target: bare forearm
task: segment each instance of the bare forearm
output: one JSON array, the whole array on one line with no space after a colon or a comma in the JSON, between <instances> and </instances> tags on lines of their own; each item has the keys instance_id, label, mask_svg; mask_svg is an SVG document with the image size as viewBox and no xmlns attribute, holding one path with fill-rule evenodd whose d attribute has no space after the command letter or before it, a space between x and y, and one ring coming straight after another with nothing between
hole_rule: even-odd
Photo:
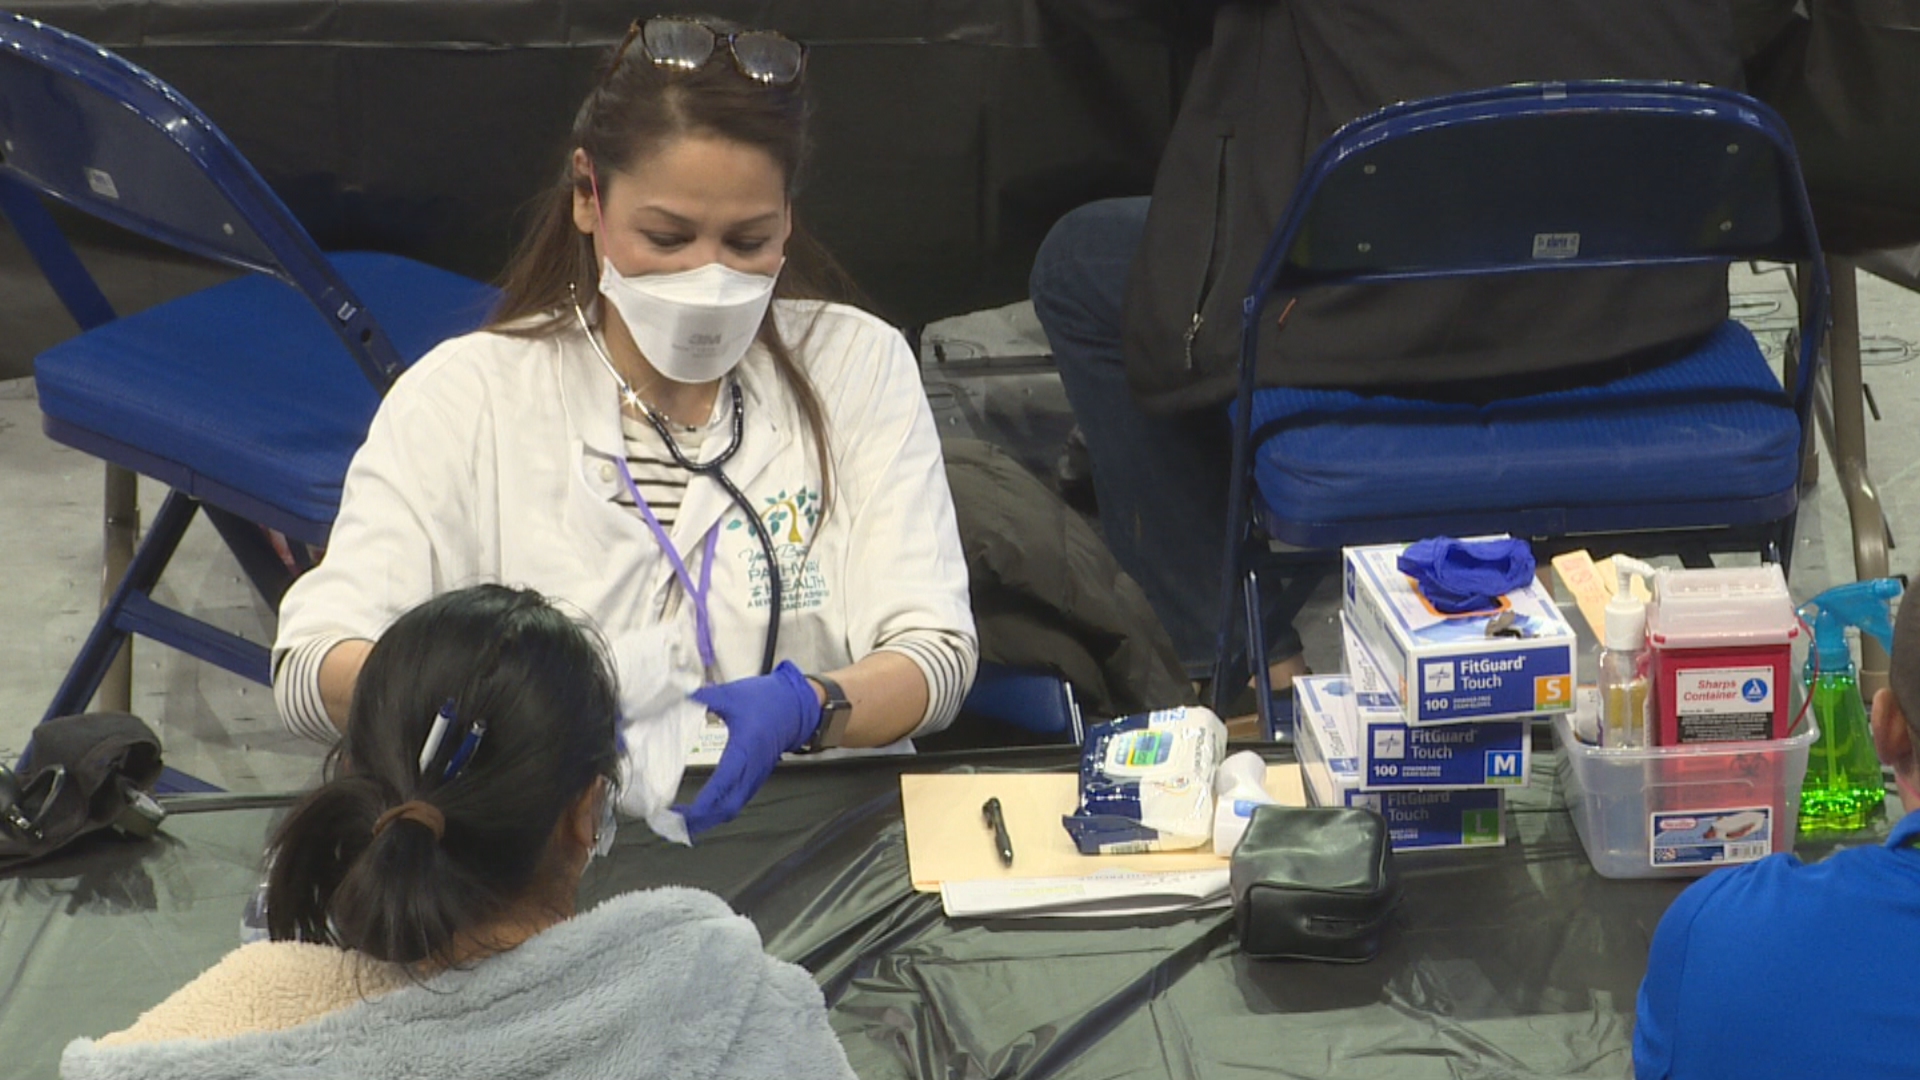
<instances>
[{"instance_id":1,"label":"bare forearm","mask_svg":"<svg viewBox=\"0 0 1920 1080\"><path fill-rule=\"evenodd\" d=\"M869 747L886 745L910 734L927 714L929 692L925 676L911 659L898 653L878 651L845 668L822 673L839 684L852 706L843 744L850 747Z\"/></svg>"},{"instance_id":2,"label":"bare forearm","mask_svg":"<svg viewBox=\"0 0 1920 1080\"><path fill-rule=\"evenodd\" d=\"M329 718L342 733L346 730L354 691L360 672L373 645L371 641L360 639L349 639L333 647L322 660L319 673L319 682L322 700Z\"/></svg>"}]
</instances>

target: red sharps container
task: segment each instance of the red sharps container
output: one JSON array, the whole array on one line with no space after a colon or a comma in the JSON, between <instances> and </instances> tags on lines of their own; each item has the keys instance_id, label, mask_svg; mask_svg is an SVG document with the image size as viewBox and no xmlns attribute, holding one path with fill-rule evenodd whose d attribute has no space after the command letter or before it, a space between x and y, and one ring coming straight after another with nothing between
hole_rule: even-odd
<instances>
[{"instance_id":1,"label":"red sharps container","mask_svg":"<svg viewBox=\"0 0 1920 1080\"><path fill-rule=\"evenodd\" d=\"M1800 634L1793 603L1780 567L1769 564L1752 567L1661 571L1655 576L1655 595L1647 614L1647 639L1651 650L1658 746L1779 739L1788 736L1792 643Z\"/></svg>"}]
</instances>

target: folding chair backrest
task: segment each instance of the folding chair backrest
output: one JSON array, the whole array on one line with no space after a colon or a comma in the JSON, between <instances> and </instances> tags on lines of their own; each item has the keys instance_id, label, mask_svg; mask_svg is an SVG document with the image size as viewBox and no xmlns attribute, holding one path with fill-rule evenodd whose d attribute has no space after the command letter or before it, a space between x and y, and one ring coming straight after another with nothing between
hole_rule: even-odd
<instances>
[{"instance_id":1,"label":"folding chair backrest","mask_svg":"<svg viewBox=\"0 0 1920 1080\"><path fill-rule=\"evenodd\" d=\"M1810 214L1796 213L1797 167L1783 124L1755 110L1753 101L1714 88L1663 84L1578 83L1504 88L1391 107L1345 127L1323 146L1301 181L1274 286L1540 269L1544 263L1587 267L1807 257L1813 249Z\"/></svg>"},{"instance_id":2,"label":"folding chair backrest","mask_svg":"<svg viewBox=\"0 0 1920 1080\"><path fill-rule=\"evenodd\" d=\"M1028 670L982 661L962 708L962 712L982 716L1051 741L1079 743L1083 741L1083 721L1071 685L1061 678L1048 672Z\"/></svg>"},{"instance_id":3,"label":"folding chair backrest","mask_svg":"<svg viewBox=\"0 0 1920 1080\"><path fill-rule=\"evenodd\" d=\"M1263 255L1244 308L1250 332L1271 298L1325 285L1529 271L1756 260L1807 261L1816 280L1803 319L1811 327L1825 323L1825 273L1791 138L1782 119L1751 98L1713 87L1648 82L1571 82L1494 88L1388 107L1342 127L1315 153ZM1803 401L1812 364L1801 364L1795 400ZM1818 333L1802 336L1809 355Z\"/></svg>"},{"instance_id":4,"label":"folding chair backrest","mask_svg":"<svg viewBox=\"0 0 1920 1080\"><path fill-rule=\"evenodd\" d=\"M186 252L279 279L302 292L327 320L372 383L383 391L404 367L394 347L277 196L219 130L171 87L133 64L64 32L12 13L0 12L0 174L73 208ZM29 243L48 240L50 231L17 221ZM8 201L9 214L19 217L20 202Z\"/></svg>"}]
</instances>

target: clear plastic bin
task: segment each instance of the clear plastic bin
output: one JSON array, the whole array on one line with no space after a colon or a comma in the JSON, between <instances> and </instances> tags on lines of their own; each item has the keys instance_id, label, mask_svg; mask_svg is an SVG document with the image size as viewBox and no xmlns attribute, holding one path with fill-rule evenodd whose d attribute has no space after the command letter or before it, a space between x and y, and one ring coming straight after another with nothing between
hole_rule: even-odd
<instances>
[{"instance_id":1,"label":"clear plastic bin","mask_svg":"<svg viewBox=\"0 0 1920 1080\"><path fill-rule=\"evenodd\" d=\"M1687 877L1794 849L1801 789L1811 744L1819 734L1809 719L1805 733L1778 740L1639 748L1602 748L1581 743L1573 734L1570 714L1558 714L1552 722L1560 751L1559 782L1575 828L1596 871L1609 878Z\"/></svg>"}]
</instances>

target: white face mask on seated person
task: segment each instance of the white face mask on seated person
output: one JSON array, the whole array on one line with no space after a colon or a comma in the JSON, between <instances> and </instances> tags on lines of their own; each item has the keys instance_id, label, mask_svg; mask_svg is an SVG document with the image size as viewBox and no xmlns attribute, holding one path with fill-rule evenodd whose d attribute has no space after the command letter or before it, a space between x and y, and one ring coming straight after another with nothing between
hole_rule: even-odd
<instances>
[{"instance_id":1,"label":"white face mask on seated person","mask_svg":"<svg viewBox=\"0 0 1920 1080\"><path fill-rule=\"evenodd\" d=\"M716 262L689 271L624 276L617 271L610 259L603 259L599 290L626 325L642 355L660 375L680 383L697 384L714 381L733 369L750 349L770 303L777 276L738 271Z\"/></svg>"}]
</instances>

